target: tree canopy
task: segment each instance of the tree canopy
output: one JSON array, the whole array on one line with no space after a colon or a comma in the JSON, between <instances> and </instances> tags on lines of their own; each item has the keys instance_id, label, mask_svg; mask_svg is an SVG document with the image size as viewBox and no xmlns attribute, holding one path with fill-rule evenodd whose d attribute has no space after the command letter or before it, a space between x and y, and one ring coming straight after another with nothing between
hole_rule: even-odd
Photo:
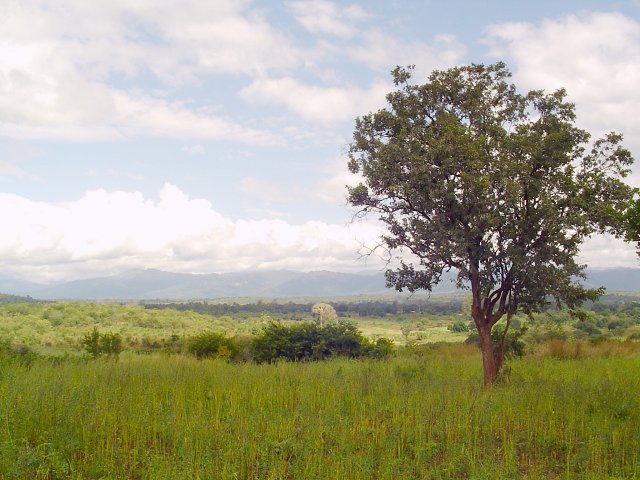
<instances>
[{"instance_id":1,"label":"tree canopy","mask_svg":"<svg viewBox=\"0 0 640 480\"><path fill-rule=\"evenodd\" d=\"M400 267L386 271L387 284L399 290L432 289L446 270L457 269L459 285L470 288L473 299L470 310L480 336L486 384L495 380L504 356L504 339L497 347L491 343L491 328L504 316L508 321L516 311L535 312L551 300L573 306L601 292L585 288L577 279L584 278L584 267L575 260L581 244L593 233L604 232L623 235L622 212L631 200L634 190L623 181L633 160L630 152L621 146L622 136L614 132L592 142L589 132L576 127L574 105L567 101L564 88L551 93L536 89L522 95L508 79L511 75L503 62L490 65L470 65L432 72L425 84L412 84L412 68L397 67L392 73L397 90L387 94L388 108L358 118L349 151L351 172L362 174L363 182L348 189L348 201L359 209L359 215L376 214L387 227L381 244L398 255Z\"/></svg>"}]
</instances>

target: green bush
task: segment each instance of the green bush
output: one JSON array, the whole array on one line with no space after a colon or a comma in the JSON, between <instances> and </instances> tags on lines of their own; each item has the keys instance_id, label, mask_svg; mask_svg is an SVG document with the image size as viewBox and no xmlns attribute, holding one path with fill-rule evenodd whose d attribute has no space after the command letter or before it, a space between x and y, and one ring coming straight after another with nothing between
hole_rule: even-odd
<instances>
[{"instance_id":1,"label":"green bush","mask_svg":"<svg viewBox=\"0 0 640 480\"><path fill-rule=\"evenodd\" d=\"M122 338L118 333L107 333L101 334L95 326L94 329L83 337L81 343L87 353L94 359L100 356L117 357L123 349Z\"/></svg>"},{"instance_id":2,"label":"green bush","mask_svg":"<svg viewBox=\"0 0 640 480\"><path fill-rule=\"evenodd\" d=\"M369 349L368 356L372 358L381 359L391 356L395 349L393 343L393 341L387 338L378 338L376 342L371 345Z\"/></svg>"},{"instance_id":3,"label":"green bush","mask_svg":"<svg viewBox=\"0 0 640 480\"><path fill-rule=\"evenodd\" d=\"M585 334L588 336L597 335L601 335L601 330L592 322L588 320L580 320L573 327L580 333Z\"/></svg>"},{"instance_id":4,"label":"green bush","mask_svg":"<svg viewBox=\"0 0 640 480\"><path fill-rule=\"evenodd\" d=\"M458 321L448 326L448 330L454 333L461 333L469 331L469 328L467 324L461 321Z\"/></svg>"},{"instance_id":5,"label":"green bush","mask_svg":"<svg viewBox=\"0 0 640 480\"><path fill-rule=\"evenodd\" d=\"M563 341L567 340L569 336L565 330L557 324L553 324L550 326L541 326L537 327L530 332L527 337L527 342L536 344L545 343L552 340L559 340Z\"/></svg>"},{"instance_id":6,"label":"green bush","mask_svg":"<svg viewBox=\"0 0 640 480\"><path fill-rule=\"evenodd\" d=\"M252 345L252 355L254 360L259 363L270 362L281 360L297 361L320 360L336 356L355 358L366 356L380 358L387 356L392 349L392 343L386 339L379 339L375 344L368 340L358 331L355 325L344 322L340 322L322 327L313 323L300 323L289 327L277 322L270 322L254 339Z\"/></svg>"},{"instance_id":7,"label":"green bush","mask_svg":"<svg viewBox=\"0 0 640 480\"><path fill-rule=\"evenodd\" d=\"M215 358L234 359L239 353L239 349L234 339L227 337L223 334L207 331L199 334L189 339L188 344L188 352L200 359L207 358Z\"/></svg>"}]
</instances>

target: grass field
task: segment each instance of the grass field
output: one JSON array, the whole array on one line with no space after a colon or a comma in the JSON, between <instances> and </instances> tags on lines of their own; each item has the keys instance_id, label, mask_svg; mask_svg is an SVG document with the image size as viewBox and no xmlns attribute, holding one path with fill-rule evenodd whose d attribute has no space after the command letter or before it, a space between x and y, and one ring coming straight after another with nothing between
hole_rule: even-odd
<instances>
[{"instance_id":1,"label":"grass field","mask_svg":"<svg viewBox=\"0 0 640 480\"><path fill-rule=\"evenodd\" d=\"M335 360L322 363L260 365L228 364L218 360L198 361L189 357L123 355L119 361L37 360L28 367L7 359L0 364L0 479L360 479L555 478L640 479L640 355L621 352L566 361L538 355L512 362L509 382L483 390L478 353L473 347L457 346L384 361Z\"/></svg>"},{"instance_id":2,"label":"grass field","mask_svg":"<svg viewBox=\"0 0 640 480\"><path fill-rule=\"evenodd\" d=\"M172 354L161 346L168 341L180 342L204 330L242 336L250 335L271 319L268 315L216 316L172 310L147 310L138 305L64 302L0 305L0 340L14 350L0 349L0 479L410 479L640 479L640 343L596 337L588 341L554 339L528 345L526 357L509 361L502 383L483 389L479 350L461 343L468 333L452 333L447 327L462 318L458 315L400 315L352 318L367 336L392 338L400 347L410 338L412 346L398 349L397 356L386 360L333 360L318 363L236 364ZM81 337L94 328L122 335L126 349L117 359L88 360L80 346ZM446 341L459 343L435 347L419 344ZM621 338L639 325L629 320Z\"/></svg>"}]
</instances>

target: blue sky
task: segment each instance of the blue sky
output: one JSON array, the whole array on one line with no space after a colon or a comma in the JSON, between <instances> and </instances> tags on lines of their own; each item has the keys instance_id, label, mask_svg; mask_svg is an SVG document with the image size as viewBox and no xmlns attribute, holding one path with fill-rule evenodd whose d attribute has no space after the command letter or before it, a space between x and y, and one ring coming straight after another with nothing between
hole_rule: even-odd
<instances>
[{"instance_id":1,"label":"blue sky","mask_svg":"<svg viewBox=\"0 0 640 480\"><path fill-rule=\"evenodd\" d=\"M375 257L365 262L357 255L361 245L373 245L380 230L374 221L350 225L351 211L345 204L345 184L356 181L347 173L345 151L357 116L385 106L384 95L392 89L389 72L396 65L416 64L417 78L425 78L431 70L473 62L506 61L520 89L566 87L577 108L579 125L598 135L611 130L621 131L636 157L640 149L640 3L636 0L606 1L378 1L364 2L292 1L46 0L5 0L0 11L0 208L4 223L0 236L0 272L45 281L113 274L133 267L202 273L259 268L326 269L352 271L381 268ZM601 236L585 245L582 258L592 266L639 266L633 248ZM639 185L640 169L636 168L631 182Z\"/></svg>"}]
</instances>

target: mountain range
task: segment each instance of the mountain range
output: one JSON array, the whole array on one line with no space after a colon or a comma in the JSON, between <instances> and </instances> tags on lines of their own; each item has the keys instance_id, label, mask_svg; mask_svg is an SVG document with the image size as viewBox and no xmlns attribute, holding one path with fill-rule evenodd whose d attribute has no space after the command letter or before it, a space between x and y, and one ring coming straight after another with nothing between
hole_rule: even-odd
<instances>
[{"instance_id":1,"label":"mountain range","mask_svg":"<svg viewBox=\"0 0 640 480\"><path fill-rule=\"evenodd\" d=\"M133 270L117 275L45 285L8 277L0 277L0 293L16 295L28 295L34 298L54 300L59 299L79 300L108 299L124 300L145 299L158 299L177 300L240 297L259 297L278 298L311 296L319 297L390 293L393 291L386 288L383 272L354 274L325 271L302 272L292 271L257 271L214 274L186 274L147 269L143 270ZM585 285L592 287L604 286L608 291L640 291L640 269L635 268L590 269ZM454 275L449 273L432 293L452 293L456 291L453 281Z\"/></svg>"}]
</instances>

